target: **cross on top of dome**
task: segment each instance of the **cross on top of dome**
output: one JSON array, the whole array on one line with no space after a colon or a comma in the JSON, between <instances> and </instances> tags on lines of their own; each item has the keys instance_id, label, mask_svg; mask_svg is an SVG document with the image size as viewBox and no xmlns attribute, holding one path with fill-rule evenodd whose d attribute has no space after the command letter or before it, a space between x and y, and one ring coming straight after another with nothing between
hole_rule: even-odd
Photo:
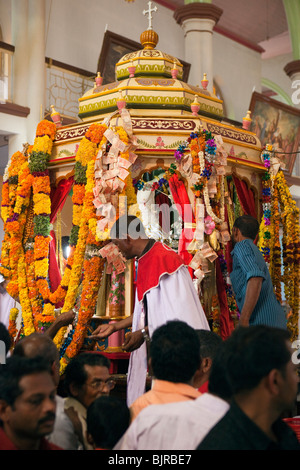
<instances>
[{"instance_id":1,"label":"cross on top of dome","mask_svg":"<svg viewBox=\"0 0 300 470\"><path fill-rule=\"evenodd\" d=\"M152 9L152 1L148 1L148 10L144 10L143 13L144 16L148 15L148 30L152 30L152 13L157 11L157 7L155 5Z\"/></svg>"}]
</instances>

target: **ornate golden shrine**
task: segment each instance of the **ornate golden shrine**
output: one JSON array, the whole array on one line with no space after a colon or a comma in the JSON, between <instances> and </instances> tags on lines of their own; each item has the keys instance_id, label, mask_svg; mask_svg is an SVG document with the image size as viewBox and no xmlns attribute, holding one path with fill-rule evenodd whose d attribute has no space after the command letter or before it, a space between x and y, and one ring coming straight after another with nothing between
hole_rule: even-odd
<instances>
[{"instance_id":1,"label":"ornate golden shrine","mask_svg":"<svg viewBox=\"0 0 300 470\"><path fill-rule=\"evenodd\" d=\"M138 157L131 169L131 178L139 181L143 174L159 168L166 171L175 163L174 154L178 146L187 139L190 134L200 129L221 137L227 157L226 166L226 176L233 175L246 182L248 189L254 193L257 218L261 218L261 207L259 199L260 189L259 173L265 170L261 157L261 147L256 135L245 128L233 125L224 118L222 102L214 94L207 91L207 81L205 76L200 87L181 82L182 66L177 59L156 49L157 37L153 31L154 38L150 42L148 30L148 37L141 36L142 49L124 56L116 66L116 81L109 84L103 84L100 74L95 78L95 86L79 99L79 114L81 123L58 127L49 164L52 173L56 181L70 173L79 143L91 125L97 123L109 123L110 128L115 129L124 125L124 108L126 112L126 119L130 121L130 130L135 139L135 153ZM126 269L125 315L130 315L132 311L132 269ZM177 174L184 180L191 203L194 209L196 200L185 174L176 169Z\"/></svg>"},{"instance_id":2,"label":"ornate golden shrine","mask_svg":"<svg viewBox=\"0 0 300 470\"><path fill-rule=\"evenodd\" d=\"M78 317L71 343L67 344L67 332L62 328L56 341L62 350L62 363L63 367L82 345L91 321L114 321L133 312L134 265L128 262L123 269L124 297L121 301L110 302L109 288L102 280L107 273L112 276L111 264L105 256L99 256L109 233L103 224L104 214L96 218L92 199L109 193L109 200L121 214L120 196L131 194L129 209L139 208L137 195L142 194L149 181L144 174L152 176L149 193L160 188L159 183L165 180L163 193L174 202L174 195L169 185L176 174L176 180L186 192L195 219L183 220L181 234L186 228L191 229L185 254L191 262L191 269L200 276L195 276L195 283L201 296L201 281L204 286L202 298L206 313L214 328L225 338L234 326L234 299L230 297L227 275L227 270L217 270L214 261L219 258L219 268L224 266L229 233L234 216L250 210L241 203L236 185L239 184L252 201L251 209L260 221L262 214L261 199L261 177L266 168L261 158L261 145L255 134L249 131L249 115L240 127L231 124L223 115L222 101L207 89L206 76L201 82L201 86L193 86L181 81L182 66L177 59L156 49L158 37L152 30L141 36L142 49L124 56L116 66L116 81L110 84L102 84L102 78L98 75L95 80L95 86L79 99L79 115L82 122L62 127L59 115L54 110L52 117L57 126L50 143L44 144L45 135L40 128L33 149L49 152L49 158L44 170L49 169L51 182L54 187L73 176L76 181L76 166L79 162L84 171L86 197L82 195L80 216L84 224L77 221L84 251L79 255L77 242L75 254L80 260L77 264L85 273L93 288L91 295L86 279L81 287L79 275L75 293L70 291L71 282L63 284L69 301L62 308L78 306ZM220 293L217 288L216 275L223 285L223 293L227 298L227 304L221 308ZM84 311L87 294L95 299L98 291L98 305ZM212 213L213 229L205 231L204 218ZM118 350L118 338L107 345L102 345L99 349ZM42 308L48 305L46 300L52 299L51 309L56 303L57 298L48 291ZM208 171L204 160L209 161L209 178L200 184L203 172ZM103 163L110 174L110 178L103 178ZM71 280L74 273L67 260L67 270ZM40 328L33 315L32 328ZM200 242L194 235L198 229L201 233ZM206 256L201 252L203 244L207 248ZM197 151L192 149L194 138L197 143ZM213 154L206 150L206 143L211 140L209 147ZM206 271L203 267L203 258L207 258ZM44 316L45 323L53 321L52 313L49 320ZM95 232L95 227L100 221L101 229ZM196 173L193 158L198 158ZM101 189L95 193L96 181ZM73 208L73 221L77 210ZM101 191L108 186L109 192ZM116 154L110 151L113 146Z\"/></svg>"}]
</instances>

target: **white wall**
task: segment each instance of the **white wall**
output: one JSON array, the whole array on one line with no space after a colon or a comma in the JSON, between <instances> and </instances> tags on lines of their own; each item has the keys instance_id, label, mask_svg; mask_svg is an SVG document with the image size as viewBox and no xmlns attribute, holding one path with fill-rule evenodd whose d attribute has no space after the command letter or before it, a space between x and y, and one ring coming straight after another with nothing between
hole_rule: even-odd
<instances>
[{"instance_id":1,"label":"white wall","mask_svg":"<svg viewBox=\"0 0 300 470\"><path fill-rule=\"evenodd\" d=\"M2 41L7 43L10 44L12 35L11 34L11 0L0 0L0 24L2 32Z\"/></svg>"},{"instance_id":2,"label":"white wall","mask_svg":"<svg viewBox=\"0 0 300 470\"><path fill-rule=\"evenodd\" d=\"M139 43L141 33L148 28L148 21L142 11L147 8L147 2L143 0L136 0L132 4L121 0L72 0L46 0L46 31L48 27L46 46L46 56L93 72L97 70L97 66L106 27L110 31L135 41ZM153 2L153 6L157 6L158 10L153 16L153 29L159 34L159 41L158 48L172 55L179 54L183 60L184 51L183 34L180 27L173 18L173 11Z\"/></svg>"},{"instance_id":3,"label":"white wall","mask_svg":"<svg viewBox=\"0 0 300 470\"><path fill-rule=\"evenodd\" d=\"M292 93L296 90L292 89L292 81L284 71L284 67L290 62L294 60L292 54L284 54L276 57L269 58L262 61L262 77L272 81L276 83L289 97L291 100ZM293 106L298 107L295 103Z\"/></svg>"},{"instance_id":4,"label":"white wall","mask_svg":"<svg viewBox=\"0 0 300 470\"><path fill-rule=\"evenodd\" d=\"M242 118L246 115L251 99L251 97L254 87L256 92L261 92L261 54L242 45L220 34L214 33L213 47L214 55L214 78L221 90L226 107L227 117L241 122Z\"/></svg>"}]
</instances>

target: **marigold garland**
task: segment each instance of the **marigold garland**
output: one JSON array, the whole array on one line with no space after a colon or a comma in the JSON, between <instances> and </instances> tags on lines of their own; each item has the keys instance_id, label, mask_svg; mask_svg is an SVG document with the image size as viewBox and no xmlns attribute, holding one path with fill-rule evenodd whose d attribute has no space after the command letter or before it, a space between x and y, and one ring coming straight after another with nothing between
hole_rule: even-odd
<instances>
[{"instance_id":1,"label":"marigold garland","mask_svg":"<svg viewBox=\"0 0 300 470\"><path fill-rule=\"evenodd\" d=\"M4 228L5 236L2 244L1 257L1 265L0 272L7 278L12 280L12 276L15 274L18 260L18 252L21 247L21 240L23 233L24 226L26 222L26 212L29 202L28 191L22 193L20 190L24 181L24 177L23 173L26 169L28 165L27 160L27 155L20 152L15 152L12 157L5 171L2 191L1 214L4 224ZM8 284L8 292L16 298L17 292L16 282L14 278L10 287Z\"/></svg>"},{"instance_id":2,"label":"marigold garland","mask_svg":"<svg viewBox=\"0 0 300 470\"><path fill-rule=\"evenodd\" d=\"M23 251L22 240L27 217L27 213L29 205L31 188L31 181L28 185L26 181L28 174L28 155L27 148L24 146L24 153L16 152L12 157L5 172L5 177L7 178L9 186L13 185L14 199L10 198L10 206L8 212L6 212L6 219L4 222L4 227L5 233L1 253L1 272L9 281L7 288L8 293L17 300L20 296L19 275L18 265L23 258ZM6 187L3 192L6 193Z\"/></svg>"},{"instance_id":3,"label":"marigold garland","mask_svg":"<svg viewBox=\"0 0 300 470\"><path fill-rule=\"evenodd\" d=\"M64 300L63 311L67 311L74 307L80 283L82 282L82 290L77 321L69 342L62 346L67 329L62 328L55 338L56 345L64 351L61 361L61 373L72 357L78 353L82 345L91 318L94 313L98 290L102 276L105 260L99 256L99 249L104 244L95 236L98 217L93 203L94 177L94 165L99 147L107 144L104 135L107 125L92 124L80 144L76 155L73 200L73 225L70 238L71 250L61 284L53 294L48 285L50 226L50 216L51 208L48 164L56 131L55 125L48 121L43 121L38 125L34 144L31 148L29 161L25 159L14 172L8 171L10 179L3 189L3 206L1 210L9 224L4 235L11 233L7 242L8 254L6 258L14 261L13 269L16 279L14 295L18 295L22 306L23 330L25 336L37 330L41 331L55 320L54 307L57 302ZM33 233L26 233L24 248L22 242L27 214L25 210L29 208L30 200L33 204ZM127 134L121 126L117 131L122 141L129 143ZM15 333L15 312L12 312L10 325L11 335ZM133 189L130 174L123 192L130 194L129 185ZM119 155L127 160L130 154L126 151ZM14 233L17 243L12 244ZM135 194L129 195L134 201Z\"/></svg>"},{"instance_id":4,"label":"marigold garland","mask_svg":"<svg viewBox=\"0 0 300 470\"><path fill-rule=\"evenodd\" d=\"M48 281L49 259L50 227L51 202L50 197L50 179L48 165L56 132L56 128L55 124L47 120L43 120L37 125L36 135L29 161L29 169L33 178L32 184L33 196L33 206L34 216L33 220L34 230L34 271L37 290L40 293L48 289ZM34 323L40 331L55 320L55 304L47 297L43 297L44 304L41 312L35 312Z\"/></svg>"},{"instance_id":5,"label":"marigold garland","mask_svg":"<svg viewBox=\"0 0 300 470\"><path fill-rule=\"evenodd\" d=\"M262 152L262 158L264 165L266 169L262 176L262 195L263 217L260 224L258 245L263 255L266 262L269 263L270 261L270 255L271 223L271 176L269 171L270 167L270 155L269 146Z\"/></svg>"},{"instance_id":6,"label":"marigold garland","mask_svg":"<svg viewBox=\"0 0 300 470\"><path fill-rule=\"evenodd\" d=\"M85 194L85 186L86 178L85 174L86 164L94 156L97 146L95 139L101 138L106 126L91 125L82 142L76 156L75 181L73 197L73 226L70 238L71 251L67 261L63 277L60 284L55 292L51 292L48 283L48 277L49 263L48 258L50 238L49 234L50 230L49 217L51 211L50 192L50 182L47 165L51 149L51 139L55 134L52 124L48 130L48 124L44 123L37 130L37 136L33 150L38 154L39 159L32 159L31 168L35 176L34 185L35 233L34 255L35 265L35 274L37 289L44 302L42 320L48 324L54 322L54 309L56 304L65 300L68 293L68 300L64 303L63 312L73 308L76 297L77 288L79 283L81 273L78 267L83 256L87 232L83 231L79 236L79 228ZM54 339L58 347L63 340L64 330ZM38 307L37 296L32 296L35 301L35 307ZM81 196L78 197L78 187ZM73 270L74 258L76 262ZM47 155L40 154L46 151ZM46 135L41 137L42 132ZM79 247L76 246L80 240Z\"/></svg>"},{"instance_id":7,"label":"marigold garland","mask_svg":"<svg viewBox=\"0 0 300 470\"><path fill-rule=\"evenodd\" d=\"M272 238L272 242L270 250L270 258L272 261L270 264L270 273L272 281L274 287L274 291L277 299L281 304L282 300L282 290L281 286L282 278L282 267L281 254L280 231L280 225L281 221L280 216L280 208L279 199L278 188L277 184L274 184L273 188L271 206L271 214L270 229Z\"/></svg>"},{"instance_id":8,"label":"marigold garland","mask_svg":"<svg viewBox=\"0 0 300 470\"><path fill-rule=\"evenodd\" d=\"M91 317L94 313L97 299L97 293L100 283L104 266L104 260L99 257L98 248L103 244L96 240L90 228L92 227L91 220L97 220L96 209L93 203L94 175L94 167L98 149L105 141L103 135L107 127L104 125L92 125L81 142L78 149L77 156L81 159L81 163L86 163L86 177L85 194L83 200L81 199L83 203L79 223L78 240L74 256L74 260L68 290L62 311L67 311L74 307L78 291L79 284L82 276L82 291L78 319L70 342L65 349L61 360L61 373L63 373L67 364L79 351L83 343ZM59 343L66 329L62 329L56 339ZM89 252L92 248L88 245L93 245L94 249L96 248L94 255L90 256Z\"/></svg>"},{"instance_id":9,"label":"marigold garland","mask_svg":"<svg viewBox=\"0 0 300 470\"><path fill-rule=\"evenodd\" d=\"M17 331L16 321L19 314L19 309L14 307L10 311L9 321L8 330L12 343L11 349L13 349L15 342L16 337L18 330Z\"/></svg>"},{"instance_id":10,"label":"marigold garland","mask_svg":"<svg viewBox=\"0 0 300 470\"><path fill-rule=\"evenodd\" d=\"M282 224L283 228L282 248L283 266L284 269L283 274L284 289L286 300L291 309L291 314L288 320L288 326L292 333L294 340L298 335L298 319L300 303L299 300L300 276L300 239L299 216L299 209L292 198L282 170L276 174L275 183L277 185L280 203Z\"/></svg>"},{"instance_id":11,"label":"marigold garland","mask_svg":"<svg viewBox=\"0 0 300 470\"><path fill-rule=\"evenodd\" d=\"M22 309L22 317L24 328L23 326L25 337L36 331L34 325L31 304L29 297L28 287L26 274L25 263L25 257L23 251L20 255L18 266L18 271L19 293L19 298Z\"/></svg>"},{"instance_id":12,"label":"marigold garland","mask_svg":"<svg viewBox=\"0 0 300 470\"><path fill-rule=\"evenodd\" d=\"M279 169L276 174L271 173L272 163L272 146L268 145L262 153L262 159L266 168L266 172L262 176L262 188L263 216L260 225L258 245L263 255L265 260L269 265L269 269L277 299L281 302L282 298L282 282L283 284L286 301L291 309L291 313L288 318L288 326L294 339L298 338L298 319L300 303L299 293L300 283L300 242L299 209L292 198L282 170ZM282 227L282 243L280 243L280 227Z\"/></svg>"}]
</instances>

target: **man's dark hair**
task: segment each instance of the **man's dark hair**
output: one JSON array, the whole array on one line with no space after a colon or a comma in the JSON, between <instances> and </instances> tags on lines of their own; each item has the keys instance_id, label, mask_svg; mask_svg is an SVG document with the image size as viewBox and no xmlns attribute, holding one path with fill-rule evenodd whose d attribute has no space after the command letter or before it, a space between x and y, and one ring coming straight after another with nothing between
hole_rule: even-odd
<instances>
[{"instance_id":1,"label":"man's dark hair","mask_svg":"<svg viewBox=\"0 0 300 470\"><path fill-rule=\"evenodd\" d=\"M135 216L131 216L125 214L125 215L116 220L110 231L110 237L113 241L113 239L126 239L128 234L132 239L144 238L143 239L147 238L144 227L141 220Z\"/></svg>"},{"instance_id":2,"label":"man's dark hair","mask_svg":"<svg viewBox=\"0 0 300 470\"><path fill-rule=\"evenodd\" d=\"M86 365L93 367L98 366L110 368L110 360L102 354L96 353L81 353L71 359L70 363L66 366L65 372L64 385L68 394L71 396L70 385L73 384L80 388L86 383L88 376L85 366Z\"/></svg>"},{"instance_id":3,"label":"man's dark hair","mask_svg":"<svg viewBox=\"0 0 300 470\"><path fill-rule=\"evenodd\" d=\"M235 220L233 227L235 227L239 229L244 237L250 238L254 241L259 231L259 224L257 220L253 217L249 215L244 215L239 217Z\"/></svg>"},{"instance_id":4,"label":"man's dark hair","mask_svg":"<svg viewBox=\"0 0 300 470\"><path fill-rule=\"evenodd\" d=\"M0 340L4 342L6 351L6 355L7 355L12 345L12 343L10 335L8 330L5 325L1 322L0 323Z\"/></svg>"},{"instance_id":5,"label":"man's dark hair","mask_svg":"<svg viewBox=\"0 0 300 470\"><path fill-rule=\"evenodd\" d=\"M213 361L219 348L223 341L221 337L216 333L210 330L196 330L200 341L200 358L210 357Z\"/></svg>"},{"instance_id":6,"label":"man's dark hair","mask_svg":"<svg viewBox=\"0 0 300 470\"><path fill-rule=\"evenodd\" d=\"M130 411L124 400L113 396L101 396L94 401L87 409L87 432L92 436L95 446L102 449L112 449L123 435L129 426L130 422Z\"/></svg>"},{"instance_id":7,"label":"man's dark hair","mask_svg":"<svg viewBox=\"0 0 300 470\"><path fill-rule=\"evenodd\" d=\"M1 368L0 381L0 399L5 401L8 405L13 406L16 400L23 392L23 391L19 384L21 380L24 376L40 373L47 372L51 375L49 363L41 357L33 358L28 358L16 356L11 356L7 361L6 365Z\"/></svg>"},{"instance_id":8,"label":"man's dark hair","mask_svg":"<svg viewBox=\"0 0 300 470\"><path fill-rule=\"evenodd\" d=\"M209 377L208 386L208 391L212 394L217 396L223 399L223 400L230 401L232 397L232 388L228 377L225 358L225 343L223 340L221 344L216 352L211 368Z\"/></svg>"},{"instance_id":9,"label":"man's dark hair","mask_svg":"<svg viewBox=\"0 0 300 470\"><path fill-rule=\"evenodd\" d=\"M274 369L280 370L284 374L287 363L291 360L291 353L287 346L287 342L290 338L290 334L287 330L261 325L255 325L247 327L238 327L224 343L223 352L223 361L227 371L227 376L232 388L233 394L254 389L260 382L265 377Z\"/></svg>"},{"instance_id":10,"label":"man's dark hair","mask_svg":"<svg viewBox=\"0 0 300 470\"><path fill-rule=\"evenodd\" d=\"M155 378L176 383L187 383L191 380L200 364L200 344L198 336L194 329L184 322L183 321L170 321L156 329L153 334L150 344L151 367Z\"/></svg>"}]
</instances>

